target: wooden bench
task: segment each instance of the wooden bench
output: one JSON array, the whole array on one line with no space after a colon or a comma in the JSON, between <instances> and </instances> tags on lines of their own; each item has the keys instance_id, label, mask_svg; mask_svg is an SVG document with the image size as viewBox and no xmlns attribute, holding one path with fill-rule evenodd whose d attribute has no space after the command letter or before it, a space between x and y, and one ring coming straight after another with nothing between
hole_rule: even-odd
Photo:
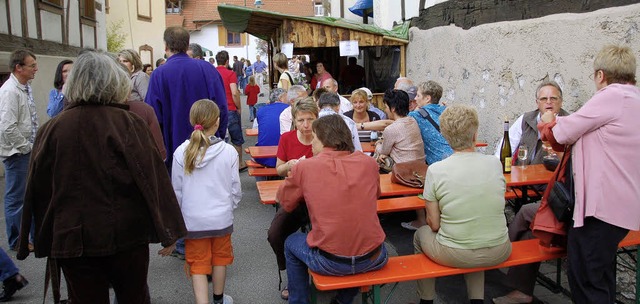
<instances>
[{"instance_id":1,"label":"wooden bench","mask_svg":"<svg viewBox=\"0 0 640 304\"><path fill-rule=\"evenodd\" d=\"M253 160L246 160L245 163L248 167L253 168L264 168L264 166L262 164L258 163Z\"/></svg>"},{"instance_id":2,"label":"wooden bench","mask_svg":"<svg viewBox=\"0 0 640 304\"><path fill-rule=\"evenodd\" d=\"M511 189L506 191L505 194L505 198L506 200L510 200L514 199L521 198L523 197L521 188L513 188ZM539 197L540 195L539 193L532 189L528 189L527 192L527 196L530 197Z\"/></svg>"},{"instance_id":3,"label":"wooden bench","mask_svg":"<svg viewBox=\"0 0 640 304\"><path fill-rule=\"evenodd\" d=\"M278 174L276 168L260 167L261 168L255 167L249 167L248 171L248 175L250 176L259 177L271 177L278 176Z\"/></svg>"},{"instance_id":4,"label":"wooden bench","mask_svg":"<svg viewBox=\"0 0 640 304\"><path fill-rule=\"evenodd\" d=\"M434 278L515 266L556 259L564 257L567 253L563 251L546 251L542 250L537 239L512 242L512 252L510 256L505 262L491 267L469 268L459 268L444 266L433 262L423 254L389 257L388 263L380 270L348 276L326 276L309 271L312 278L312 303L317 303L316 290L332 290L359 287L363 290L362 297L362 303L368 303L368 298L371 298L374 304L381 304L380 286L384 284L395 283L430 278ZM640 231L630 231L626 238L621 241L618 247L640 245ZM636 298L640 299L640 290L636 290ZM636 265L636 276L640 275ZM373 288L368 289L369 285Z\"/></svg>"}]
</instances>

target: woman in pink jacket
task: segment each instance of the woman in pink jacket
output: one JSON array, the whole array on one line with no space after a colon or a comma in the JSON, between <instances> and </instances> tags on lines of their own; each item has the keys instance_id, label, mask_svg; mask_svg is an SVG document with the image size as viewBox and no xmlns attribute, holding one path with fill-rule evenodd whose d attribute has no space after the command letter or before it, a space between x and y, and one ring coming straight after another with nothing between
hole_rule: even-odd
<instances>
[{"instance_id":1,"label":"woman in pink jacket","mask_svg":"<svg viewBox=\"0 0 640 304\"><path fill-rule=\"evenodd\" d=\"M569 268L568 275L573 301L577 303L615 303L615 277L617 244L627 235L629 230L640 230L640 164L636 155L640 148L640 89L635 86L636 59L629 47L605 46L595 58L593 79L598 90L586 104L573 114L565 117L556 117L550 112L543 114L538 127L542 134L542 140L550 142L555 150L561 150L564 145L573 145L571 150L575 193L575 205L572 224L568 232L568 252Z\"/></svg>"}]
</instances>

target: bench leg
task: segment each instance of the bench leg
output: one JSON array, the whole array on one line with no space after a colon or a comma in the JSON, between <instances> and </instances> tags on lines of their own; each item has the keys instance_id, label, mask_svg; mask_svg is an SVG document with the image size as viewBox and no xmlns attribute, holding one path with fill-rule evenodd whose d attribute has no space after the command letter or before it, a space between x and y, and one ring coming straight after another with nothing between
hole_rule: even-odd
<instances>
[{"instance_id":1,"label":"bench leg","mask_svg":"<svg viewBox=\"0 0 640 304\"><path fill-rule=\"evenodd\" d=\"M315 283L314 285L313 280L311 280L310 288L310 292L311 302L309 303L313 304L317 304L317 294L318 292L316 288L315 287Z\"/></svg>"},{"instance_id":2,"label":"bench leg","mask_svg":"<svg viewBox=\"0 0 640 304\"><path fill-rule=\"evenodd\" d=\"M640 246L639 244L636 248L636 303L640 303L640 268L638 268L638 263L640 260Z\"/></svg>"}]
</instances>

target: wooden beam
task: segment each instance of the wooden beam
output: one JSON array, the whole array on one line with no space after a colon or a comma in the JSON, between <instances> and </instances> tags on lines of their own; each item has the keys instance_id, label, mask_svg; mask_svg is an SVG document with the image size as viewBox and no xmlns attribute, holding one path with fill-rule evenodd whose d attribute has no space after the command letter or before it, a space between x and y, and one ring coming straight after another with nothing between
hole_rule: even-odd
<instances>
[{"instance_id":1,"label":"wooden beam","mask_svg":"<svg viewBox=\"0 0 640 304\"><path fill-rule=\"evenodd\" d=\"M0 34L0 51L11 52L19 48L27 48L37 54L45 54L53 56L76 57L82 48L62 44L55 42L44 40L39 40L26 37L13 36L13 35Z\"/></svg>"}]
</instances>

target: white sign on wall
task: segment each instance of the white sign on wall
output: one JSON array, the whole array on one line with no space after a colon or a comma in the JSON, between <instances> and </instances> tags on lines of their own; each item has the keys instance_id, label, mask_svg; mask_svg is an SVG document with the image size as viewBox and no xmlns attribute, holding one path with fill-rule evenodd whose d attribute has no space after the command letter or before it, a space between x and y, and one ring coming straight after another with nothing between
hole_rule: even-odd
<instances>
[{"instance_id":1,"label":"white sign on wall","mask_svg":"<svg viewBox=\"0 0 640 304\"><path fill-rule=\"evenodd\" d=\"M339 46L340 56L358 56L359 54L359 48L358 41L356 40L352 40L348 41L341 41L339 42Z\"/></svg>"},{"instance_id":2,"label":"white sign on wall","mask_svg":"<svg viewBox=\"0 0 640 304\"><path fill-rule=\"evenodd\" d=\"M284 43L281 48L281 52L286 55L287 58L292 58L293 56L293 47L294 47L293 43Z\"/></svg>"}]
</instances>

